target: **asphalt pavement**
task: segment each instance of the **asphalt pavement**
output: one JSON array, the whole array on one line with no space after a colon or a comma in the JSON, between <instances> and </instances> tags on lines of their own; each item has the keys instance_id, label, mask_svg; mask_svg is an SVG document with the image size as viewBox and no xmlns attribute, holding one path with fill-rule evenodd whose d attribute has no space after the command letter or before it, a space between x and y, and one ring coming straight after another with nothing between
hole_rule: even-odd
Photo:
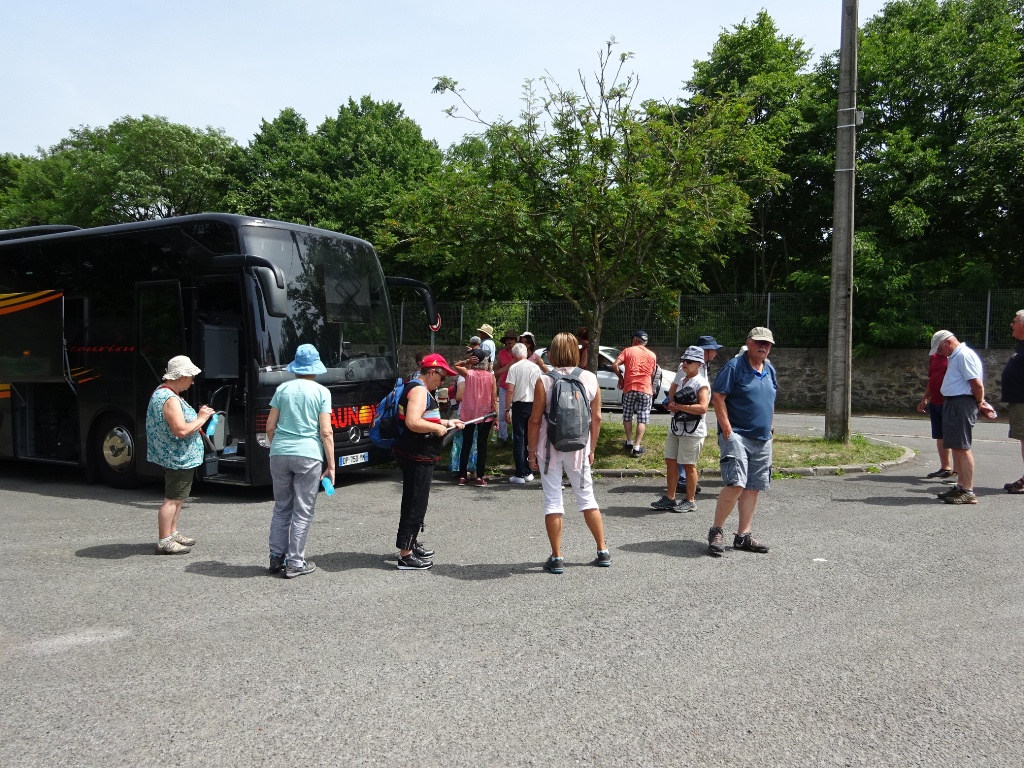
<instances>
[{"instance_id":1,"label":"asphalt pavement","mask_svg":"<svg viewBox=\"0 0 1024 768\"><path fill-rule=\"evenodd\" d=\"M373 470L340 481L336 496L319 500L306 552L319 570L291 581L265 575L271 497L267 491L197 486L182 514L181 529L200 541L188 556L154 556L159 484L124 492L87 484L79 472L0 463L0 550L9 567L0 574L0 754L8 766L529 766L1020 766L1017 729L1024 706L1020 638L1024 624L1020 551L1023 498L1001 490L1022 472L1020 444L1006 439L1006 424L978 424L976 438L978 506L946 506L933 495L945 487L922 478L938 465L924 419L854 419L854 431L917 449L918 458L884 472L779 480L761 497L754 533L772 547L765 555L728 550L722 559L706 556L706 538L719 481L709 477L695 514L673 514L649 508L662 489L657 478L605 479L596 484L614 564L607 569L592 568L593 542L566 489L565 575L542 572L547 551L539 484L459 488L440 472L432 490L425 540L438 552L428 572L397 572L393 546L401 488L397 473ZM822 416L779 414L776 428L798 433L821 433Z\"/></svg>"}]
</instances>

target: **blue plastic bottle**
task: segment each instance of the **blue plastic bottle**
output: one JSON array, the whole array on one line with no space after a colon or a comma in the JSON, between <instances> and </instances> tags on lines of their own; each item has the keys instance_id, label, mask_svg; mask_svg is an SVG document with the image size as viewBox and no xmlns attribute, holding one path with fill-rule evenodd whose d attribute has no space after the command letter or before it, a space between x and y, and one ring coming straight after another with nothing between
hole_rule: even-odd
<instances>
[{"instance_id":1,"label":"blue plastic bottle","mask_svg":"<svg viewBox=\"0 0 1024 768\"><path fill-rule=\"evenodd\" d=\"M321 483L325 492L329 496L334 495L335 489L329 477L324 476L322 479Z\"/></svg>"},{"instance_id":2,"label":"blue plastic bottle","mask_svg":"<svg viewBox=\"0 0 1024 768\"><path fill-rule=\"evenodd\" d=\"M219 414L215 413L210 419L208 423L206 428L206 432L207 436L212 438L216 431L217 426L219 419Z\"/></svg>"}]
</instances>

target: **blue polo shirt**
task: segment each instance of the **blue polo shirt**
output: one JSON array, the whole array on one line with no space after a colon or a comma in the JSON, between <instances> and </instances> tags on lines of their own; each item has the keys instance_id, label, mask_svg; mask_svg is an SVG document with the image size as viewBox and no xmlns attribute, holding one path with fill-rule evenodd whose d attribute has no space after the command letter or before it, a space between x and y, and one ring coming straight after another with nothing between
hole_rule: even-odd
<instances>
[{"instance_id":1,"label":"blue polo shirt","mask_svg":"<svg viewBox=\"0 0 1024 768\"><path fill-rule=\"evenodd\" d=\"M770 440L777 389L776 371L769 361L765 361L763 370L760 374L750 365L746 353L727 362L715 379L712 391L724 395L729 420L734 432L747 438L759 440Z\"/></svg>"},{"instance_id":2,"label":"blue polo shirt","mask_svg":"<svg viewBox=\"0 0 1024 768\"><path fill-rule=\"evenodd\" d=\"M964 396L973 394L969 381L974 378L983 381L983 370L981 361L977 354L964 343L960 343L948 357L948 367L940 389L941 394L945 397Z\"/></svg>"}]
</instances>

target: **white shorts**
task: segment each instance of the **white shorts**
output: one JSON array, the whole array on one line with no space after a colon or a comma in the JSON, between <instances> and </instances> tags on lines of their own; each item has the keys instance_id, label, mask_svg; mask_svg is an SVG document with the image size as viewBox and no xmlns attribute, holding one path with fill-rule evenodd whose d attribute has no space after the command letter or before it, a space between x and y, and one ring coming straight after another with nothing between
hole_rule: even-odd
<instances>
[{"instance_id":1,"label":"white shorts","mask_svg":"<svg viewBox=\"0 0 1024 768\"><path fill-rule=\"evenodd\" d=\"M696 437L692 435L685 435L679 436L673 435L670 431L666 438L665 449L665 459L675 459L679 465L696 465L700 456L705 439L704 437Z\"/></svg>"},{"instance_id":2,"label":"white shorts","mask_svg":"<svg viewBox=\"0 0 1024 768\"><path fill-rule=\"evenodd\" d=\"M578 511L599 508L594 494L590 466L585 455L582 470L576 470L573 466L575 462L575 453L564 453L551 449L547 469L541 464L541 480L544 493L544 515L557 514L564 514L562 487L562 474L564 469L576 496Z\"/></svg>"}]
</instances>

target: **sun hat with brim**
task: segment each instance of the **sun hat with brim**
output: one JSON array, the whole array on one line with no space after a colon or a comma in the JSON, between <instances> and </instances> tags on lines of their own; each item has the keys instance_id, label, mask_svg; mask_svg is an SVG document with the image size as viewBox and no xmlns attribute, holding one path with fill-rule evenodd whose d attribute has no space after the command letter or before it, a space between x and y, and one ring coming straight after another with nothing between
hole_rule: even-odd
<instances>
[{"instance_id":1,"label":"sun hat with brim","mask_svg":"<svg viewBox=\"0 0 1024 768\"><path fill-rule=\"evenodd\" d=\"M312 344L304 344L299 346L296 351L294 360L287 366L287 370L292 373L298 375L307 375L322 374L326 372L326 368L322 363L317 349Z\"/></svg>"},{"instance_id":2,"label":"sun hat with brim","mask_svg":"<svg viewBox=\"0 0 1024 768\"><path fill-rule=\"evenodd\" d=\"M767 327L753 327L747 337L750 340L767 342L774 345L775 343L772 332Z\"/></svg>"},{"instance_id":3,"label":"sun hat with brim","mask_svg":"<svg viewBox=\"0 0 1024 768\"><path fill-rule=\"evenodd\" d=\"M484 324L476 330L479 332L485 334L489 337L493 338L494 334L494 330L492 326L488 324Z\"/></svg>"},{"instance_id":4,"label":"sun hat with brim","mask_svg":"<svg viewBox=\"0 0 1024 768\"><path fill-rule=\"evenodd\" d=\"M528 331L524 331L521 335L520 333L519 339L521 339L527 337L534 341L536 340L534 335L533 332Z\"/></svg>"},{"instance_id":5,"label":"sun hat with brim","mask_svg":"<svg viewBox=\"0 0 1024 768\"><path fill-rule=\"evenodd\" d=\"M723 345L719 344L713 336L706 335L704 336L700 336L694 345L703 349L717 350L723 348Z\"/></svg>"},{"instance_id":6,"label":"sun hat with brim","mask_svg":"<svg viewBox=\"0 0 1024 768\"><path fill-rule=\"evenodd\" d=\"M511 331L507 331L503 336L501 340L504 342L508 340L517 341L519 337L515 333Z\"/></svg>"},{"instance_id":7,"label":"sun hat with brim","mask_svg":"<svg viewBox=\"0 0 1024 768\"><path fill-rule=\"evenodd\" d=\"M453 376L457 375L456 371L452 369L442 355L435 353L423 357L422 368L438 368L442 370L448 375Z\"/></svg>"},{"instance_id":8,"label":"sun hat with brim","mask_svg":"<svg viewBox=\"0 0 1024 768\"><path fill-rule=\"evenodd\" d=\"M939 330L932 336L930 352L929 354L933 355L937 354L939 346L947 340L955 336L947 330Z\"/></svg>"},{"instance_id":9,"label":"sun hat with brim","mask_svg":"<svg viewBox=\"0 0 1024 768\"><path fill-rule=\"evenodd\" d=\"M704 349L695 345L687 348L679 359L683 362L693 362L704 363Z\"/></svg>"},{"instance_id":10,"label":"sun hat with brim","mask_svg":"<svg viewBox=\"0 0 1024 768\"><path fill-rule=\"evenodd\" d=\"M162 376L163 380L175 380L184 377L189 376L193 377L201 373L201 369L193 363L189 357L182 355L170 359L167 364L166 373Z\"/></svg>"}]
</instances>

